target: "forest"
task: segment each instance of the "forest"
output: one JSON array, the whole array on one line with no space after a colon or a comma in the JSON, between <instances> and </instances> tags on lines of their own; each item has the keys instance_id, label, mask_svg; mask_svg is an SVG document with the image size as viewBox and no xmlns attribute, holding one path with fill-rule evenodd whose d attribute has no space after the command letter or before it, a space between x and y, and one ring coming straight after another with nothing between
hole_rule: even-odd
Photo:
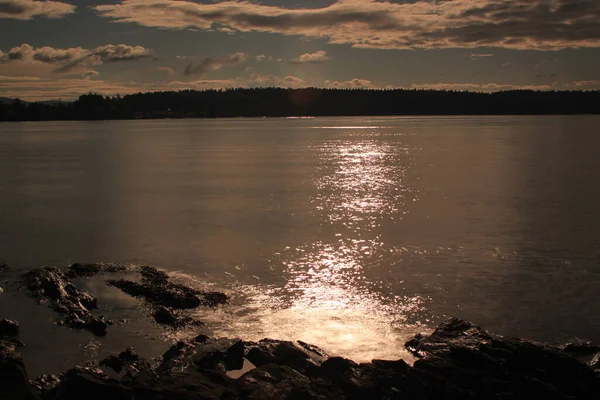
<instances>
[{"instance_id":1,"label":"forest","mask_svg":"<svg viewBox=\"0 0 600 400\"><path fill-rule=\"evenodd\" d=\"M17 99L0 102L0 121L83 120L173 118L281 117L298 116L390 116L413 115L546 115L569 114L600 114L600 91L531 91L527 90L505 91L492 93L436 90L412 90L398 89L388 90L307 88L303 89L267 88L239 88L218 90L137 93L123 96L118 95L110 97L91 93L83 95L73 102L28 102Z\"/></svg>"}]
</instances>

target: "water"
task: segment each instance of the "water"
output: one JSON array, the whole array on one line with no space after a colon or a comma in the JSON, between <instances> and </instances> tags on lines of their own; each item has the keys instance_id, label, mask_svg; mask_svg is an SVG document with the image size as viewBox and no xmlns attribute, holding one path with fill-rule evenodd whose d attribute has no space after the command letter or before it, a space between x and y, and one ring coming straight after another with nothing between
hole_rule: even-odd
<instances>
[{"instance_id":1,"label":"water","mask_svg":"<svg viewBox=\"0 0 600 400\"><path fill-rule=\"evenodd\" d=\"M197 311L212 334L256 340L266 337L303 340L356 360L409 358L401 344L413 334L433 328L445 315L463 317L498 333L557 343L576 337L600 341L600 156L599 117L564 117L342 118L127 121L0 124L0 260L13 268L3 279L12 280L21 272L43 264L63 267L73 262L107 261L159 266L186 283L225 291L232 296L232 305L214 310ZM145 355L161 354L168 342L186 333L161 331L139 315L140 303L96 281L79 282L98 297L109 311L129 321L113 328L105 340L51 325L52 312L8 288L0 296L0 314L21 320L26 357L37 359L36 372L65 369L73 362L134 345Z\"/></svg>"}]
</instances>

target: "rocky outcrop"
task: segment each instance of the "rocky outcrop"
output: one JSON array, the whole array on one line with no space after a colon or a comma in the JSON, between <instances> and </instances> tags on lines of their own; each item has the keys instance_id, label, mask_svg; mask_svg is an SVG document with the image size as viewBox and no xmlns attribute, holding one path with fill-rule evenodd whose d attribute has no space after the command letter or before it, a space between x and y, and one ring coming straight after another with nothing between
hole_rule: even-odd
<instances>
[{"instance_id":1,"label":"rocky outcrop","mask_svg":"<svg viewBox=\"0 0 600 400\"><path fill-rule=\"evenodd\" d=\"M28 400L34 400L39 397L30 383L17 345L11 342L0 340L0 399L5 400L19 399Z\"/></svg>"},{"instance_id":2,"label":"rocky outcrop","mask_svg":"<svg viewBox=\"0 0 600 400\"><path fill-rule=\"evenodd\" d=\"M106 334L108 324L103 317L96 317L90 311L97 308L97 300L86 292L78 289L67 277L60 269L53 267L43 267L38 269L31 271L24 275L24 279L25 287L30 291L31 295L38 298L40 303L48 303L49 307L61 315L63 317L59 320L59 324L64 324L76 329L85 329L90 331L97 335L101 336Z\"/></svg>"},{"instance_id":3,"label":"rocky outcrop","mask_svg":"<svg viewBox=\"0 0 600 400\"><path fill-rule=\"evenodd\" d=\"M542 344L513 338L506 338L490 334L474 324L457 319L453 319L439 327L430 336L417 336L406 344L407 349L420 358L414 365L413 370L429 387L447 395L454 395L469 398L488 398L500 394L508 398L594 399L600 397L600 380L593 370L563 350Z\"/></svg>"},{"instance_id":4,"label":"rocky outcrop","mask_svg":"<svg viewBox=\"0 0 600 400\"><path fill-rule=\"evenodd\" d=\"M155 306L160 307L160 306L174 309L193 309L202 305L207 306L214 306L226 303L228 299L225 294L217 292L205 292L198 290L179 284L171 282L167 274L152 267L145 266L140 268L140 273L142 278L139 282L128 280L109 280L107 283L122 290L124 292L132 296L141 298Z\"/></svg>"}]
</instances>

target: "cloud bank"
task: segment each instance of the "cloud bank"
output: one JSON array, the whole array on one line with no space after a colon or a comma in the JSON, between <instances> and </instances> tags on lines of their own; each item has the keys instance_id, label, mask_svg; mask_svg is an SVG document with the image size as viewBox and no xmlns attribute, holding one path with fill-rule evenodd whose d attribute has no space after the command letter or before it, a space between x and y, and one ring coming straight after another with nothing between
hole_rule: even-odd
<instances>
[{"instance_id":1,"label":"cloud bank","mask_svg":"<svg viewBox=\"0 0 600 400\"><path fill-rule=\"evenodd\" d=\"M239 52L238 52L219 58L213 58L209 57L204 59L197 65L189 64L184 72L184 76L199 75L205 75L211 72L219 70L226 66L231 66L235 65L240 64L246 61L246 54Z\"/></svg>"},{"instance_id":2,"label":"cloud bank","mask_svg":"<svg viewBox=\"0 0 600 400\"><path fill-rule=\"evenodd\" d=\"M116 45L111 44L97 47L89 50L80 47L63 49L50 47L47 46L38 48L34 48L28 44L24 44L14 48L5 53L0 50L0 63L7 63L13 61L20 61L30 63L36 63L51 64L56 66L55 72L60 73L64 73L69 72L79 67L88 67L100 65L106 63L143 59L152 57L151 51L141 46L131 46L122 44Z\"/></svg>"},{"instance_id":3,"label":"cloud bank","mask_svg":"<svg viewBox=\"0 0 600 400\"><path fill-rule=\"evenodd\" d=\"M28 20L34 17L43 17L56 19L75 12L76 7L72 5L63 2L53 1L25 0L0 0L0 18L7 18L23 20Z\"/></svg>"},{"instance_id":4,"label":"cloud bank","mask_svg":"<svg viewBox=\"0 0 600 400\"><path fill-rule=\"evenodd\" d=\"M290 9L259 4L241 0L234 0L203 4L185 0L123 0L117 4L94 6L100 15L122 23L136 23L143 26L165 29L185 29L216 30L221 27L240 32L266 32L317 38L328 37L331 43L348 44L360 48L413 49L498 47L512 49L556 50L568 48L600 47L600 2L595 0L481 0L423 1L396 3L371 0L340 0L324 8L312 9Z\"/></svg>"}]
</instances>

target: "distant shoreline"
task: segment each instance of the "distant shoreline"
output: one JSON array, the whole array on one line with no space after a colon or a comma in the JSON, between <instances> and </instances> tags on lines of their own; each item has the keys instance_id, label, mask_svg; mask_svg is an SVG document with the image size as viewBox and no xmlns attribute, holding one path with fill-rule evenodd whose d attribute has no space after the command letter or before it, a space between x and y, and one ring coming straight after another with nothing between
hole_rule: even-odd
<instances>
[{"instance_id":1,"label":"distant shoreline","mask_svg":"<svg viewBox=\"0 0 600 400\"><path fill-rule=\"evenodd\" d=\"M53 101L29 102L5 98L0 103L0 121L132 120L137 119L182 119L318 117L444 116L569 115L600 115L600 91L562 91L558 92L526 91L511 91L490 93L429 90L419 90L307 89L262 88L258 89L240 89L141 93L122 96L105 97L97 94L87 94L72 102Z\"/></svg>"}]
</instances>

